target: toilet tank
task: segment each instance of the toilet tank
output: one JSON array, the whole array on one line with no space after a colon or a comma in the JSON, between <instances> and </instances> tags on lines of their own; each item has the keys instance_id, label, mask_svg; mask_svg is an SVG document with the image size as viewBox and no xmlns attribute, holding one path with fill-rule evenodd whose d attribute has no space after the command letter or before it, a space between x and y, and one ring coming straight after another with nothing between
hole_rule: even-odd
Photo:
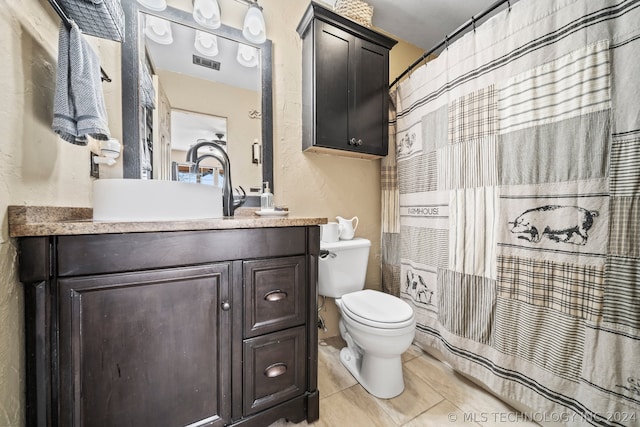
<instances>
[{"instance_id":1,"label":"toilet tank","mask_svg":"<svg viewBox=\"0 0 640 427\"><path fill-rule=\"evenodd\" d=\"M345 240L332 243L321 242L320 246L321 250L328 250L330 254L325 257L320 257L318 265L318 293L324 296L338 298L347 293L355 292L364 288L369 252L371 243L368 239L358 238L350 240Z\"/></svg>"}]
</instances>

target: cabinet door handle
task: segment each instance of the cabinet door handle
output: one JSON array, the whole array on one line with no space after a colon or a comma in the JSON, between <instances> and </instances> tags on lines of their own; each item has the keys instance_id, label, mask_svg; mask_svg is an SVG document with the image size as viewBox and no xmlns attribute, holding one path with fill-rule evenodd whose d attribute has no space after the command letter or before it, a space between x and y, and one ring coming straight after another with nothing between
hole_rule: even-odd
<instances>
[{"instance_id":1,"label":"cabinet door handle","mask_svg":"<svg viewBox=\"0 0 640 427\"><path fill-rule=\"evenodd\" d=\"M275 302L283 300L287 298L287 293L278 289L269 292L265 294L264 299L265 300L271 302Z\"/></svg>"},{"instance_id":2,"label":"cabinet door handle","mask_svg":"<svg viewBox=\"0 0 640 427\"><path fill-rule=\"evenodd\" d=\"M221 309L224 311L228 311L229 310L231 306L229 302L228 301L224 301L221 305Z\"/></svg>"},{"instance_id":3,"label":"cabinet door handle","mask_svg":"<svg viewBox=\"0 0 640 427\"><path fill-rule=\"evenodd\" d=\"M278 362L267 367L264 371L264 375L269 378L274 378L282 375L287 371L287 367L286 363L282 362Z\"/></svg>"}]
</instances>

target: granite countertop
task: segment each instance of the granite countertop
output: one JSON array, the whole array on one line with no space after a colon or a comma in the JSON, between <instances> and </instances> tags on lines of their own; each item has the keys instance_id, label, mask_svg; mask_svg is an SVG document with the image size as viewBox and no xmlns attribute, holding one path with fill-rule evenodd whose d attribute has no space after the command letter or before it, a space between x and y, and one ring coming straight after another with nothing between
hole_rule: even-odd
<instances>
[{"instance_id":1,"label":"granite countertop","mask_svg":"<svg viewBox=\"0 0 640 427\"><path fill-rule=\"evenodd\" d=\"M326 224L328 218L287 216L281 217L261 217L254 214L255 209L247 208L241 208L236 216L214 219L205 219L178 221L120 222L93 221L91 208L71 207L25 206L8 206L9 235L13 237L96 234L174 231L260 228L302 226Z\"/></svg>"}]
</instances>

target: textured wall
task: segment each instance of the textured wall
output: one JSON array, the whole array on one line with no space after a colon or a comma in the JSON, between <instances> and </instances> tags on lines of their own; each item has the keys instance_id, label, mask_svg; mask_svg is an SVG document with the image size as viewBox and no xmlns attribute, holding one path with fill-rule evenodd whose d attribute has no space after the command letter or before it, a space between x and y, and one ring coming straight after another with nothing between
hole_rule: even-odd
<instances>
[{"instance_id":1,"label":"textured wall","mask_svg":"<svg viewBox=\"0 0 640 427\"><path fill-rule=\"evenodd\" d=\"M1 225L0 234L0 427L18 427L24 425L24 332L22 286L16 277L16 242L8 237L7 205L28 205L89 206L91 199L91 180L89 176L89 155L86 147L78 147L61 141L51 130L52 111L57 51L58 18L45 0L28 0L22 1L0 0L0 79L3 94L0 98L0 210ZM105 85L105 95L109 105L108 114L113 120L112 131L117 138L120 132L120 89L117 83ZM119 43L91 40L98 50L110 75L119 69Z\"/></svg>"}]
</instances>

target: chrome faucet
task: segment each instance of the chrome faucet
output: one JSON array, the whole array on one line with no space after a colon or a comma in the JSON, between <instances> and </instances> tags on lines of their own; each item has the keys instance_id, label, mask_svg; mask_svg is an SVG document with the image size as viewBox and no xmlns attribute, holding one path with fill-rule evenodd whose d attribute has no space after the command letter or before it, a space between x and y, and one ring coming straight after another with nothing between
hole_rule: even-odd
<instances>
[{"instance_id":1,"label":"chrome faucet","mask_svg":"<svg viewBox=\"0 0 640 427\"><path fill-rule=\"evenodd\" d=\"M199 142L193 146L187 151L186 160L189 164L191 173L198 173L200 162L207 158L213 158L219 161L223 168L224 175L223 192L223 216L233 216L235 209L241 206L246 200L246 193L242 187L239 187L242 193L239 199L235 200L233 193L233 187L231 181L230 161L226 152L219 143L211 141L205 141L199 140ZM198 150L203 147L208 147L214 150L198 157Z\"/></svg>"}]
</instances>

